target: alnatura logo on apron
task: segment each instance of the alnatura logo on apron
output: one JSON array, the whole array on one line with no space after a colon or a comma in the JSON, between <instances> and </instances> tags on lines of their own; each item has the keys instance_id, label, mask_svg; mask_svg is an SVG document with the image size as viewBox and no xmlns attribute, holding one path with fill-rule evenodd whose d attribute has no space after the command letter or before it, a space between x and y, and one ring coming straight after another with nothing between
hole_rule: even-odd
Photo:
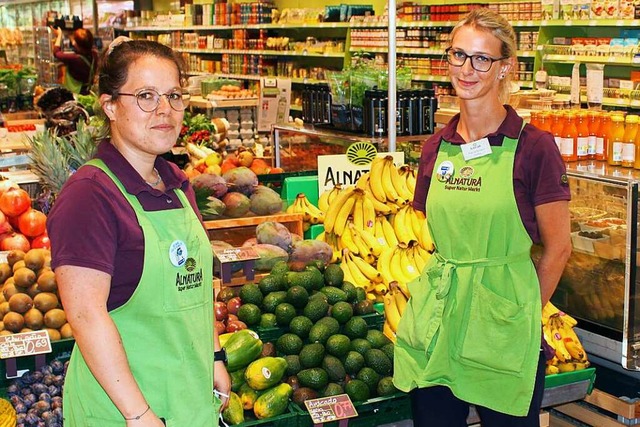
<instances>
[{"instance_id":1,"label":"alnatura logo on apron","mask_svg":"<svg viewBox=\"0 0 640 427\"><path fill-rule=\"evenodd\" d=\"M183 241L177 240L170 245L169 256L171 262L176 268L185 267L176 273L176 287L179 292L192 289L197 288L202 286L203 276L202 268L197 269L197 263L195 259L191 257L188 257L188 252L186 244Z\"/></svg>"},{"instance_id":2,"label":"alnatura logo on apron","mask_svg":"<svg viewBox=\"0 0 640 427\"><path fill-rule=\"evenodd\" d=\"M481 190L482 182L482 176L474 177L475 171L473 167L469 166L463 166L457 174L454 166L451 161L443 161L437 168L436 177L439 182L445 183L445 190L458 191L467 191L478 192Z\"/></svg>"}]
</instances>

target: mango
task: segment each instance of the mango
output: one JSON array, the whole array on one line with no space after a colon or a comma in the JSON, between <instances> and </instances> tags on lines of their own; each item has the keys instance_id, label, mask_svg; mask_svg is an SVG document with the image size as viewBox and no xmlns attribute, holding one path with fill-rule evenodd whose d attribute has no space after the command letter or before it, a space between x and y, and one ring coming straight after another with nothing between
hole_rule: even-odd
<instances>
[{"instance_id":1,"label":"mango","mask_svg":"<svg viewBox=\"0 0 640 427\"><path fill-rule=\"evenodd\" d=\"M190 180L191 184L196 192L200 190L207 191L208 195L220 199L228 192L228 187L225 179L218 175L204 173L195 177Z\"/></svg>"},{"instance_id":2,"label":"mango","mask_svg":"<svg viewBox=\"0 0 640 427\"><path fill-rule=\"evenodd\" d=\"M255 270L260 271L271 271L274 265L279 261L288 261L289 255L285 250L277 246L269 244L255 244L253 247L261 258L255 261Z\"/></svg>"},{"instance_id":3,"label":"mango","mask_svg":"<svg viewBox=\"0 0 640 427\"><path fill-rule=\"evenodd\" d=\"M300 262L305 264L311 261L319 260L327 264L330 262L333 252L331 246L322 241L316 240L308 240L301 240L293 243L291 253L289 259L290 262Z\"/></svg>"},{"instance_id":4,"label":"mango","mask_svg":"<svg viewBox=\"0 0 640 427\"><path fill-rule=\"evenodd\" d=\"M260 184L250 198L251 204L250 210L257 215L271 215L282 211L283 202L278 193L270 188Z\"/></svg>"},{"instance_id":5,"label":"mango","mask_svg":"<svg viewBox=\"0 0 640 427\"><path fill-rule=\"evenodd\" d=\"M281 223L274 221L267 221L256 226L256 235L258 243L278 246L288 252L290 250L292 242L292 236L289 230Z\"/></svg>"},{"instance_id":6,"label":"mango","mask_svg":"<svg viewBox=\"0 0 640 427\"><path fill-rule=\"evenodd\" d=\"M230 170L223 174L224 179L228 185L230 191L242 193L247 196L251 195L256 189L258 185L258 179L256 174L250 169L243 166L241 166Z\"/></svg>"},{"instance_id":7,"label":"mango","mask_svg":"<svg viewBox=\"0 0 640 427\"><path fill-rule=\"evenodd\" d=\"M229 217L236 218L244 217L248 213L250 209L250 199L245 195L239 192L232 191L227 193L222 200L226 207L224 211L224 215Z\"/></svg>"}]
</instances>

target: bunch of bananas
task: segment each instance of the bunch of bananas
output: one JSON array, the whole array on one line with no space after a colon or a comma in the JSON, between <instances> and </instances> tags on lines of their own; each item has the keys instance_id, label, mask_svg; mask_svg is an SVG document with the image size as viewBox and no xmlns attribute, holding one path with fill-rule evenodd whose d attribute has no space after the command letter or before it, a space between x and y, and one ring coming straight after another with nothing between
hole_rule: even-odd
<instances>
[{"instance_id":1,"label":"bunch of bananas","mask_svg":"<svg viewBox=\"0 0 640 427\"><path fill-rule=\"evenodd\" d=\"M367 292L367 298L375 302L378 301L377 295L381 297L388 292L387 286L383 281L381 273L374 267L359 256L350 252L348 248L344 248L340 266L343 271L345 280L350 282L357 286L364 288Z\"/></svg>"},{"instance_id":2,"label":"bunch of bananas","mask_svg":"<svg viewBox=\"0 0 640 427\"><path fill-rule=\"evenodd\" d=\"M286 210L287 213L299 213L303 214L303 230L307 231L311 225L320 224L324 222L325 214L324 212L310 202L304 193L299 193L296 198L293 204L290 205Z\"/></svg>"},{"instance_id":3,"label":"bunch of bananas","mask_svg":"<svg viewBox=\"0 0 640 427\"><path fill-rule=\"evenodd\" d=\"M542 317L543 331L544 337L547 343L554 348L555 352L554 358L547 362L546 373L551 374L562 372L569 372L587 368L589 364L586 353L578 337L573 329L577 322L574 318L561 311L550 302L543 309Z\"/></svg>"},{"instance_id":4,"label":"bunch of bananas","mask_svg":"<svg viewBox=\"0 0 640 427\"><path fill-rule=\"evenodd\" d=\"M396 282L391 282L389 292L386 293L383 299L384 305L385 321L383 327L383 332L392 342L396 342L396 333L399 322L407 304L408 300L408 296Z\"/></svg>"},{"instance_id":5,"label":"bunch of bananas","mask_svg":"<svg viewBox=\"0 0 640 427\"><path fill-rule=\"evenodd\" d=\"M400 243L393 247L385 247L377 260L377 268L381 274L385 283L389 286L392 282L396 282L397 286L401 288L404 294L408 296L409 292L407 287L408 283L417 278L423 270L431 254L420 246L417 242L412 241L408 244Z\"/></svg>"},{"instance_id":6,"label":"bunch of bananas","mask_svg":"<svg viewBox=\"0 0 640 427\"><path fill-rule=\"evenodd\" d=\"M333 188L324 192L320 194L318 201L318 207L322 212L326 213L330 204L332 204L335 198L342 189L342 187L340 184L336 184Z\"/></svg>"},{"instance_id":7,"label":"bunch of bananas","mask_svg":"<svg viewBox=\"0 0 640 427\"><path fill-rule=\"evenodd\" d=\"M423 249L432 252L435 248L428 227L424 213L415 209L410 205L406 205L398 210L396 214L390 216L390 221L392 225L398 241L407 244L412 241L417 241Z\"/></svg>"}]
</instances>

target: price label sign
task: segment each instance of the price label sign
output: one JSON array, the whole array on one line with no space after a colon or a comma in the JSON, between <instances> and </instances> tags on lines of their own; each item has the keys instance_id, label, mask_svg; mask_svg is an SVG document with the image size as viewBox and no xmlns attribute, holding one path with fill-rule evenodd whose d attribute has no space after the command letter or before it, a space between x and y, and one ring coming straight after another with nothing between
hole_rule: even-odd
<instances>
[{"instance_id":1,"label":"price label sign","mask_svg":"<svg viewBox=\"0 0 640 427\"><path fill-rule=\"evenodd\" d=\"M250 247L242 247L238 248L223 249L219 251L215 251L215 255L221 263L235 262L251 260L259 259L260 257L254 248Z\"/></svg>"},{"instance_id":2,"label":"price label sign","mask_svg":"<svg viewBox=\"0 0 640 427\"><path fill-rule=\"evenodd\" d=\"M34 331L32 332L21 333L10 335L0 336L0 359L12 358L33 355L49 353L52 351L49 335L46 331Z\"/></svg>"},{"instance_id":3,"label":"price label sign","mask_svg":"<svg viewBox=\"0 0 640 427\"><path fill-rule=\"evenodd\" d=\"M318 424L359 416L352 402L347 394L339 395L321 398L306 400L305 404L314 424Z\"/></svg>"}]
</instances>

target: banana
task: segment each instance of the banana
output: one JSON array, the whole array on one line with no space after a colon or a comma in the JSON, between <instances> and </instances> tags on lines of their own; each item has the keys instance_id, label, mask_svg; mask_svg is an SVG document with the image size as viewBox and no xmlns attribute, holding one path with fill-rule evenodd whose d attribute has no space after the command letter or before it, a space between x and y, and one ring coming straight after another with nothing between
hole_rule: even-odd
<instances>
[{"instance_id":1,"label":"banana","mask_svg":"<svg viewBox=\"0 0 640 427\"><path fill-rule=\"evenodd\" d=\"M554 365L547 365L545 369L545 375L547 375L558 374L560 371L558 367Z\"/></svg>"},{"instance_id":2,"label":"banana","mask_svg":"<svg viewBox=\"0 0 640 427\"><path fill-rule=\"evenodd\" d=\"M395 301L396 306L401 317L406 307L408 300L402 292L396 282L391 282L390 287L390 291Z\"/></svg>"},{"instance_id":3,"label":"banana","mask_svg":"<svg viewBox=\"0 0 640 427\"><path fill-rule=\"evenodd\" d=\"M339 238L344 248L346 248L352 253L359 254L359 248L354 241L352 235L352 233L347 231L347 232L342 233L342 234ZM350 223L346 226L349 228L351 227L351 223Z\"/></svg>"},{"instance_id":4,"label":"banana","mask_svg":"<svg viewBox=\"0 0 640 427\"><path fill-rule=\"evenodd\" d=\"M338 195L343 191L342 185L340 184L335 184L333 188L329 195L328 202L329 205L333 202Z\"/></svg>"},{"instance_id":5,"label":"banana","mask_svg":"<svg viewBox=\"0 0 640 427\"><path fill-rule=\"evenodd\" d=\"M369 191L369 182L370 172L367 172L360 176L360 177L356 182L355 187L367 191Z\"/></svg>"},{"instance_id":6,"label":"banana","mask_svg":"<svg viewBox=\"0 0 640 427\"><path fill-rule=\"evenodd\" d=\"M363 209L363 226L364 224L363 230L373 231L375 225L376 213L374 205L370 197L366 197L366 190L361 198Z\"/></svg>"},{"instance_id":7,"label":"banana","mask_svg":"<svg viewBox=\"0 0 640 427\"><path fill-rule=\"evenodd\" d=\"M351 262L356 265L359 270L372 282L377 284L384 282L381 273L375 268L360 257L356 255L350 253L349 256Z\"/></svg>"},{"instance_id":8,"label":"banana","mask_svg":"<svg viewBox=\"0 0 640 427\"><path fill-rule=\"evenodd\" d=\"M349 268L347 265L347 263L343 258L340 263L340 267L342 270L344 274L344 281L352 283L352 284L357 286L356 281L353 277Z\"/></svg>"},{"instance_id":9,"label":"banana","mask_svg":"<svg viewBox=\"0 0 640 427\"><path fill-rule=\"evenodd\" d=\"M415 194L416 180L416 171L413 169L408 167L408 170L405 176L406 183L407 187L412 194Z\"/></svg>"},{"instance_id":10,"label":"banana","mask_svg":"<svg viewBox=\"0 0 640 427\"><path fill-rule=\"evenodd\" d=\"M408 244L412 240L417 240L417 238L414 234L412 229L410 223L407 218L407 213L410 206L408 205L399 210L397 214L395 215L393 223L393 228L399 242L401 243Z\"/></svg>"},{"instance_id":11,"label":"banana","mask_svg":"<svg viewBox=\"0 0 640 427\"><path fill-rule=\"evenodd\" d=\"M393 215L397 214L397 213L401 207L397 204L396 203L387 201L386 204L387 206L390 210L390 214Z\"/></svg>"},{"instance_id":12,"label":"banana","mask_svg":"<svg viewBox=\"0 0 640 427\"><path fill-rule=\"evenodd\" d=\"M388 246L383 249L379 257L378 257L376 266L378 271L381 273L384 282L388 285L394 280L394 276L391 272L391 260L395 247Z\"/></svg>"},{"instance_id":13,"label":"banana","mask_svg":"<svg viewBox=\"0 0 640 427\"><path fill-rule=\"evenodd\" d=\"M304 193L299 193L296 198L296 202L300 201L299 202L300 209L303 216L304 221L313 224L323 223L325 214L318 208L313 205L308 199Z\"/></svg>"},{"instance_id":14,"label":"banana","mask_svg":"<svg viewBox=\"0 0 640 427\"><path fill-rule=\"evenodd\" d=\"M377 294L378 295L383 295L383 296L387 294L389 290L387 286L383 283L378 283L373 286L373 292Z\"/></svg>"},{"instance_id":15,"label":"banana","mask_svg":"<svg viewBox=\"0 0 640 427\"><path fill-rule=\"evenodd\" d=\"M421 226L420 233L417 237L421 247L430 253L434 252L435 246L433 241L431 235L428 224L428 221L426 219L422 221Z\"/></svg>"},{"instance_id":16,"label":"banana","mask_svg":"<svg viewBox=\"0 0 640 427\"><path fill-rule=\"evenodd\" d=\"M342 211L349 200L351 200L351 205L349 208L349 212L346 213L346 217L339 219L344 223L350 213L353 202L352 195L355 188L353 187L349 187L344 190L340 191L330 203L327 211L325 217L324 227L327 232L331 233L334 229L335 224L337 223L339 214L345 215Z\"/></svg>"},{"instance_id":17,"label":"banana","mask_svg":"<svg viewBox=\"0 0 640 427\"><path fill-rule=\"evenodd\" d=\"M376 239L382 247L387 246L389 246L388 242L387 242L383 231L381 219L381 216L377 216L376 218L374 231L374 235Z\"/></svg>"},{"instance_id":18,"label":"banana","mask_svg":"<svg viewBox=\"0 0 640 427\"><path fill-rule=\"evenodd\" d=\"M572 362L559 362L557 366L560 373L568 372L572 372L576 370L576 364Z\"/></svg>"},{"instance_id":19,"label":"banana","mask_svg":"<svg viewBox=\"0 0 640 427\"><path fill-rule=\"evenodd\" d=\"M402 282L407 283L411 281L412 277L408 276L408 272L404 268L402 262L402 253L403 249L398 245L394 250L390 263L391 270L394 276L393 277L397 279L398 282Z\"/></svg>"},{"instance_id":20,"label":"banana","mask_svg":"<svg viewBox=\"0 0 640 427\"><path fill-rule=\"evenodd\" d=\"M318 201L318 208L325 213L327 212L329 205L329 196L332 191L334 191L335 187L334 188L330 190L326 190L319 196Z\"/></svg>"},{"instance_id":21,"label":"banana","mask_svg":"<svg viewBox=\"0 0 640 427\"><path fill-rule=\"evenodd\" d=\"M400 197L397 192L391 180L391 168L395 168L392 162L390 163L383 159L382 180L382 186L384 190L386 198L388 201L399 204L403 203L405 200Z\"/></svg>"},{"instance_id":22,"label":"banana","mask_svg":"<svg viewBox=\"0 0 640 427\"><path fill-rule=\"evenodd\" d=\"M560 323L562 325L558 325L558 330L562 335L564 344L567 350L570 354L573 359L580 362L587 362L586 352L573 328L566 323L560 318L555 318L556 324Z\"/></svg>"},{"instance_id":23,"label":"banana","mask_svg":"<svg viewBox=\"0 0 640 427\"><path fill-rule=\"evenodd\" d=\"M383 247L381 243L377 240L372 232L366 230L361 230L354 227L354 230L371 250L371 252L375 257L379 256L381 252Z\"/></svg>"},{"instance_id":24,"label":"banana","mask_svg":"<svg viewBox=\"0 0 640 427\"><path fill-rule=\"evenodd\" d=\"M346 232L351 232L352 236L351 237L355 244L358 248L358 252L361 257L367 262L371 264L375 261L375 257L372 252L372 250L362 238L359 233L355 230L355 226L351 226Z\"/></svg>"},{"instance_id":25,"label":"banana","mask_svg":"<svg viewBox=\"0 0 640 427\"><path fill-rule=\"evenodd\" d=\"M407 188L406 184L406 180L401 177L393 161L393 156L386 156L385 161L389 163L389 172L392 184L401 201L404 200L404 203L409 203L413 198L413 193Z\"/></svg>"},{"instance_id":26,"label":"banana","mask_svg":"<svg viewBox=\"0 0 640 427\"><path fill-rule=\"evenodd\" d=\"M550 301L543 307L542 314L542 324L544 325L549 323L551 317L559 313L559 311Z\"/></svg>"},{"instance_id":27,"label":"banana","mask_svg":"<svg viewBox=\"0 0 640 427\"><path fill-rule=\"evenodd\" d=\"M415 244L408 249L408 257L410 262L416 269L418 273L422 272L427 261L422 254L418 249L419 245Z\"/></svg>"},{"instance_id":28,"label":"banana","mask_svg":"<svg viewBox=\"0 0 640 427\"><path fill-rule=\"evenodd\" d=\"M383 157L376 157L372 162L370 168L369 183L373 195L378 201L382 202L386 202L387 198L383 185L383 171L385 164Z\"/></svg>"},{"instance_id":29,"label":"banana","mask_svg":"<svg viewBox=\"0 0 640 427\"><path fill-rule=\"evenodd\" d=\"M347 221L356 201L356 197L354 196L352 191L352 197L347 198L347 199L342 206L339 211L336 217L334 226L333 231L338 235L342 235L342 233L346 232Z\"/></svg>"},{"instance_id":30,"label":"banana","mask_svg":"<svg viewBox=\"0 0 640 427\"><path fill-rule=\"evenodd\" d=\"M356 193L356 198L353 209L353 223L357 229L364 229L364 211L363 202L364 196Z\"/></svg>"},{"instance_id":31,"label":"banana","mask_svg":"<svg viewBox=\"0 0 640 427\"><path fill-rule=\"evenodd\" d=\"M412 281L420 275L420 273L410 259L409 256L410 249L406 248L401 250L400 258L400 262L406 277L410 279L406 281L408 282Z\"/></svg>"},{"instance_id":32,"label":"banana","mask_svg":"<svg viewBox=\"0 0 640 427\"><path fill-rule=\"evenodd\" d=\"M396 341L396 334L391 328L388 322L386 320L383 326L383 333L391 342L395 343Z\"/></svg>"},{"instance_id":33,"label":"banana","mask_svg":"<svg viewBox=\"0 0 640 427\"><path fill-rule=\"evenodd\" d=\"M397 327L400 320L400 314L396 305L395 304L395 300L390 293L384 294L384 311L385 317L391 329L394 333L397 331Z\"/></svg>"},{"instance_id":34,"label":"banana","mask_svg":"<svg viewBox=\"0 0 640 427\"><path fill-rule=\"evenodd\" d=\"M371 284L371 281L369 280L352 260L351 255L346 249L343 253L343 262L349 270L351 274L351 276L354 280L353 284L357 286L362 287L367 290Z\"/></svg>"},{"instance_id":35,"label":"banana","mask_svg":"<svg viewBox=\"0 0 640 427\"><path fill-rule=\"evenodd\" d=\"M380 201L374 196L369 185L365 191L365 197L371 201L373 205L375 212L385 215L391 213L392 209L386 204Z\"/></svg>"},{"instance_id":36,"label":"banana","mask_svg":"<svg viewBox=\"0 0 640 427\"><path fill-rule=\"evenodd\" d=\"M287 207L286 212L291 214L296 213L302 213L302 207L300 203L300 201L297 197L291 205Z\"/></svg>"},{"instance_id":37,"label":"banana","mask_svg":"<svg viewBox=\"0 0 640 427\"><path fill-rule=\"evenodd\" d=\"M371 303L381 302L382 297L375 294L376 293L371 292L367 292L366 294L366 298L367 300L373 302ZM379 299L380 297L380 301Z\"/></svg>"},{"instance_id":38,"label":"banana","mask_svg":"<svg viewBox=\"0 0 640 427\"><path fill-rule=\"evenodd\" d=\"M551 338L553 342L553 346L555 347L556 351L556 356L560 362L569 362L571 359L571 355L566 348L563 341L562 336L556 327L552 323L551 328Z\"/></svg>"},{"instance_id":39,"label":"banana","mask_svg":"<svg viewBox=\"0 0 640 427\"><path fill-rule=\"evenodd\" d=\"M399 242L392 225L387 219L387 218L381 215L380 220L381 224L383 233L388 246L393 247L397 246Z\"/></svg>"}]
</instances>

